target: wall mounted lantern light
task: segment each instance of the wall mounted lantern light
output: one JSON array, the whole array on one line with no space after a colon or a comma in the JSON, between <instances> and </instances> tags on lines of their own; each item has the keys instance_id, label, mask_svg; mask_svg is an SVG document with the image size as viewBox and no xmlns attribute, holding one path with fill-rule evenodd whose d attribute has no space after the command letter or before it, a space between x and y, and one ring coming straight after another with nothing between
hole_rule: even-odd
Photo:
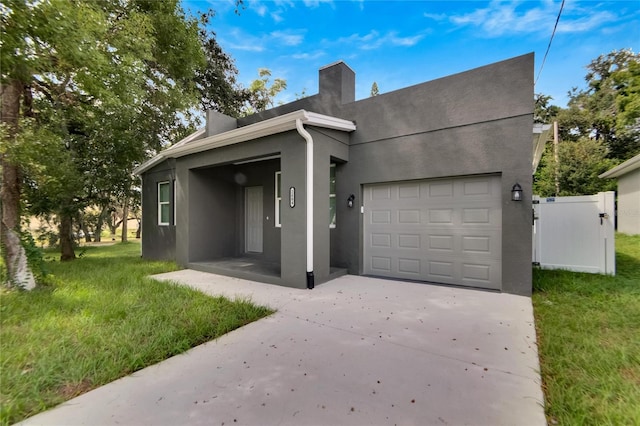
<instances>
[{"instance_id":1,"label":"wall mounted lantern light","mask_svg":"<svg viewBox=\"0 0 640 426\"><path fill-rule=\"evenodd\" d=\"M515 201L522 201L523 191L521 186L517 183L515 184L514 184L511 191L512 193L512 200Z\"/></svg>"},{"instance_id":2,"label":"wall mounted lantern light","mask_svg":"<svg viewBox=\"0 0 640 426\"><path fill-rule=\"evenodd\" d=\"M352 208L354 205L355 196L356 195L352 194L348 197L347 202L347 204L349 208Z\"/></svg>"}]
</instances>

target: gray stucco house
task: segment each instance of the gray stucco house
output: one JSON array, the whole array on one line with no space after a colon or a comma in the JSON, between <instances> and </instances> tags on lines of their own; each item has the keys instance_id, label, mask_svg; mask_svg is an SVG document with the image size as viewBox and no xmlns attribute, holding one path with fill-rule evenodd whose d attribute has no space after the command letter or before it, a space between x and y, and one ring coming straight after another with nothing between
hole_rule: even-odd
<instances>
[{"instance_id":1,"label":"gray stucco house","mask_svg":"<svg viewBox=\"0 0 640 426\"><path fill-rule=\"evenodd\" d=\"M639 154L624 162L599 176L601 178L617 178L617 231L631 235L640 235L640 154Z\"/></svg>"},{"instance_id":2,"label":"gray stucco house","mask_svg":"<svg viewBox=\"0 0 640 426\"><path fill-rule=\"evenodd\" d=\"M206 126L137 168L143 186L142 255L150 259L173 259L185 267L299 288L310 288L341 274L350 273L482 288L524 295L531 295L532 212L531 208L533 96L533 53L363 100L355 101L355 73L342 61L319 69L319 93L239 120L209 111ZM517 182L524 190L520 201L512 201L512 190Z\"/></svg>"}]
</instances>

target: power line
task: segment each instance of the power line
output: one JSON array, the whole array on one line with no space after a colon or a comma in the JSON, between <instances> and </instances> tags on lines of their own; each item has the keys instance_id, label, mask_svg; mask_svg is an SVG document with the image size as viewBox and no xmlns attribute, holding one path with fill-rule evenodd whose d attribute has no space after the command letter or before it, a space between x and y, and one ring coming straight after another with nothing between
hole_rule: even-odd
<instances>
[{"instance_id":1,"label":"power line","mask_svg":"<svg viewBox=\"0 0 640 426\"><path fill-rule=\"evenodd\" d=\"M554 27L547 49L543 58L543 60L534 83L534 87L536 85L538 80L540 76L546 60L548 54L559 22L563 9L566 0L562 0L562 2L560 8Z\"/></svg>"}]
</instances>

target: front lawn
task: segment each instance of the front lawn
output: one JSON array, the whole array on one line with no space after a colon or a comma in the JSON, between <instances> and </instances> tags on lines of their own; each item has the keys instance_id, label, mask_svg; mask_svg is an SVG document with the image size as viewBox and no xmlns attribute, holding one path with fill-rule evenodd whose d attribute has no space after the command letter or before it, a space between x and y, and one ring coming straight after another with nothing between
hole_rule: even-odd
<instances>
[{"instance_id":1,"label":"front lawn","mask_svg":"<svg viewBox=\"0 0 640 426\"><path fill-rule=\"evenodd\" d=\"M81 258L69 263L46 261L49 284L30 292L0 291L0 425L14 423L94 388L153 364L270 314L270 309L255 306L247 301L230 301L223 298L212 298L192 289L151 280L145 276L177 269L174 263L141 260L139 243L127 243L110 246L88 247Z\"/></svg>"},{"instance_id":2,"label":"front lawn","mask_svg":"<svg viewBox=\"0 0 640 426\"><path fill-rule=\"evenodd\" d=\"M616 277L563 271L535 270L533 302L538 336L541 370L545 394L546 413L549 424L572 425L640 425L640 237L616 234L617 273Z\"/></svg>"}]
</instances>

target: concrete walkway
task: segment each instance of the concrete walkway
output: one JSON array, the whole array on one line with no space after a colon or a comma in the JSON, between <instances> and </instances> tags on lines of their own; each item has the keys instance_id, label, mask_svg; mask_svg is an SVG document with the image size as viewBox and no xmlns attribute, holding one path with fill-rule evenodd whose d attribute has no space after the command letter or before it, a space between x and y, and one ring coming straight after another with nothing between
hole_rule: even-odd
<instances>
[{"instance_id":1,"label":"concrete walkway","mask_svg":"<svg viewBox=\"0 0 640 426\"><path fill-rule=\"evenodd\" d=\"M347 275L309 290L298 290L187 270L155 276L192 286L208 294L251 299L255 303L278 308L277 313L189 351L95 390L23 422L29 425L393 425L545 425L531 301L527 297Z\"/></svg>"}]
</instances>

